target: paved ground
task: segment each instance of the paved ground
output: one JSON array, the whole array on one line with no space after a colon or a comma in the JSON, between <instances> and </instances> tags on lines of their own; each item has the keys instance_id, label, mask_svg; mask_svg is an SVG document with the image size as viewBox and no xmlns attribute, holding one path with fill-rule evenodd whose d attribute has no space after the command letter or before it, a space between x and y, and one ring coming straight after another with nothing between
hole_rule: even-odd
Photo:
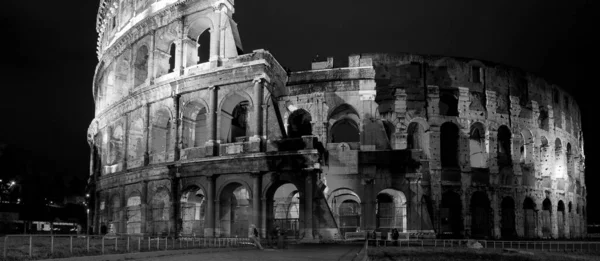
<instances>
[{"instance_id":1,"label":"paved ground","mask_svg":"<svg viewBox=\"0 0 600 261\"><path fill-rule=\"evenodd\" d=\"M350 261L360 250L363 245L313 245L292 245L290 248L281 250L275 249L267 249L263 251L251 249L251 250L225 252L206 253L153 257L148 257L134 260L163 261L196 261L201 260L222 261L220 260L249 261L261 260L268 261L296 261L305 260L316 261L325 260L329 261L336 260Z\"/></svg>"}]
</instances>

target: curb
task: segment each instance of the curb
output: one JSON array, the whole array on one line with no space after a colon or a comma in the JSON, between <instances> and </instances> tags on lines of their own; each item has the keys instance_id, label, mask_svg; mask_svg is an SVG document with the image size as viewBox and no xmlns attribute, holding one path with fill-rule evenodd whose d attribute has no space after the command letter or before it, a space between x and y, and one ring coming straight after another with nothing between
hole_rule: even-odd
<instances>
[{"instance_id":1,"label":"curb","mask_svg":"<svg viewBox=\"0 0 600 261\"><path fill-rule=\"evenodd\" d=\"M81 260L92 261L105 261L130 260L151 258L164 256L183 255L191 254L208 253L231 251L247 251L256 249L254 248L240 248L230 249L218 248L212 249L191 249L173 250L169 250L146 252L141 252L121 254L102 255L88 256L82 256L62 258L44 259L40 259L35 261L47 261L51 260L70 261L77 261Z\"/></svg>"}]
</instances>

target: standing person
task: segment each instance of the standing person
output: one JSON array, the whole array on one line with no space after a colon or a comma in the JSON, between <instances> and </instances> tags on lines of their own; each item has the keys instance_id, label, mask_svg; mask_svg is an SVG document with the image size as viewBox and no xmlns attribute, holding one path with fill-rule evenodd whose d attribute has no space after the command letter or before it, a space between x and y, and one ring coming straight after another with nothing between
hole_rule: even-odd
<instances>
[{"instance_id":1,"label":"standing person","mask_svg":"<svg viewBox=\"0 0 600 261\"><path fill-rule=\"evenodd\" d=\"M258 230L253 223L252 225L251 223L251 232L250 236L249 236L251 240L252 240L256 247L262 250L264 249L260 243L260 239Z\"/></svg>"},{"instance_id":2,"label":"standing person","mask_svg":"<svg viewBox=\"0 0 600 261\"><path fill-rule=\"evenodd\" d=\"M270 233L269 238L269 245L272 247L276 248L278 238L280 230L279 226L277 224L272 230Z\"/></svg>"}]
</instances>

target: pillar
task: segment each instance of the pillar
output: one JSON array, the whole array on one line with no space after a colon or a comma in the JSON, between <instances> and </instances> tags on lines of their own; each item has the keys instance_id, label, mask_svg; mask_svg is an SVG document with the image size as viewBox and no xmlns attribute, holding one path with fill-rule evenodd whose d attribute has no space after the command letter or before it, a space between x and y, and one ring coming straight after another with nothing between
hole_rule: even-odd
<instances>
[{"instance_id":1,"label":"pillar","mask_svg":"<svg viewBox=\"0 0 600 261\"><path fill-rule=\"evenodd\" d=\"M179 178L177 177L178 173L172 173L175 174L170 177L171 187L171 197L170 218L172 223L168 225L174 228L172 231L174 236L178 235L181 230L179 221L181 218L179 209L180 209L179 192Z\"/></svg>"},{"instance_id":2,"label":"pillar","mask_svg":"<svg viewBox=\"0 0 600 261\"><path fill-rule=\"evenodd\" d=\"M219 214L215 212L215 205L216 197L215 199L216 178L213 176L207 176L207 182L208 184L206 197L207 205L206 213L207 213L205 217L206 221L204 232L204 237L215 237L215 217Z\"/></svg>"},{"instance_id":3,"label":"pillar","mask_svg":"<svg viewBox=\"0 0 600 261\"><path fill-rule=\"evenodd\" d=\"M251 127L250 133L251 133L250 141L251 151L254 152L260 151L260 145L262 134L262 127L263 123L262 118L263 118L262 111L262 101L264 84L264 79L259 77L253 80L253 99L254 101L253 106L254 122L250 125Z\"/></svg>"},{"instance_id":4,"label":"pillar","mask_svg":"<svg viewBox=\"0 0 600 261\"><path fill-rule=\"evenodd\" d=\"M304 210L304 236L303 241L312 241L316 239L313 236L313 199L314 197L313 192L315 180L314 173L310 172L306 172L305 184L304 203L305 201Z\"/></svg>"},{"instance_id":5,"label":"pillar","mask_svg":"<svg viewBox=\"0 0 600 261\"><path fill-rule=\"evenodd\" d=\"M150 141L151 127L152 125L150 121L150 105L149 102L146 106L145 125L146 123L145 134L145 144L144 161L144 165L148 165L150 161Z\"/></svg>"},{"instance_id":6,"label":"pillar","mask_svg":"<svg viewBox=\"0 0 600 261\"><path fill-rule=\"evenodd\" d=\"M174 161L178 161L180 158L180 152L182 148L182 138L181 136L183 132L182 127L182 115L180 112L180 97L179 95L175 95L174 97L173 95L174 114L175 114L174 120L175 126L174 125L175 132L175 136L174 157Z\"/></svg>"},{"instance_id":7,"label":"pillar","mask_svg":"<svg viewBox=\"0 0 600 261\"><path fill-rule=\"evenodd\" d=\"M253 223L259 231L263 231L261 216L261 184L262 174L260 173L253 173L252 176L253 185L252 191L253 195L252 196L252 215L253 219L252 221Z\"/></svg>"},{"instance_id":8,"label":"pillar","mask_svg":"<svg viewBox=\"0 0 600 261\"><path fill-rule=\"evenodd\" d=\"M211 32L210 55L209 61L211 62L211 66L215 61L215 68L219 59L220 46L221 34L221 19L222 13L221 6L218 6L214 8L216 19L213 19L213 28L211 28Z\"/></svg>"},{"instance_id":9,"label":"pillar","mask_svg":"<svg viewBox=\"0 0 600 261\"><path fill-rule=\"evenodd\" d=\"M364 179L363 182L365 194L364 192L364 198L362 201L364 205L363 212L361 216L363 224L361 225L362 229L367 231L372 232L376 227L376 215L375 208L376 194L374 191L374 179Z\"/></svg>"},{"instance_id":10,"label":"pillar","mask_svg":"<svg viewBox=\"0 0 600 261\"><path fill-rule=\"evenodd\" d=\"M149 211L148 204L148 200L147 196L148 192L148 182L146 181L142 181L141 202L140 211L141 217L140 232L143 234L148 233L148 225L149 221L148 216L149 218L148 211Z\"/></svg>"},{"instance_id":11,"label":"pillar","mask_svg":"<svg viewBox=\"0 0 600 261\"><path fill-rule=\"evenodd\" d=\"M261 213L260 230L259 228L261 236L264 238L268 236L267 234L269 230L268 228L267 221L268 216L267 209L268 209L267 204L267 199L266 197L262 197L261 200Z\"/></svg>"},{"instance_id":12,"label":"pillar","mask_svg":"<svg viewBox=\"0 0 600 261\"><path fill-rule=\"evenodd\" d=\"M218 132L217 120L218 114L218 86L211 86L208 88L209 96L209 110L207 114L207 120L208 140L206 143L206 156L216 156L219 143L217 134Z\"/></svg>"}]
</instances>

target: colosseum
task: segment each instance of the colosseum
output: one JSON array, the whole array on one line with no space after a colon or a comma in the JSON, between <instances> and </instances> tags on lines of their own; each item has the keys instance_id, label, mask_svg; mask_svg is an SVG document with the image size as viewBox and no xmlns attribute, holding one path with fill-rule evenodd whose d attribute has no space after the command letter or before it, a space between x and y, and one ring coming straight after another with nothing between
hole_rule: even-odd
<instances>
[{"instance_id":1,"label":"colosseum","mask_svg":"<svg viewBox=\"0 0 600 261\"><path fill-rule=\"evenodd\" d=\"M527 72L480 60L409 54L352 54L342 66L333 67L333 58L312 62L311 70L292 72L283 68L267 50L244 50L234 18L234 0L101 0L97 18L98 60L93 87L96 114L88 130L91 159L89 186L92 194L91 223L95 232L143 235L193 235L197 237L247 237L250 225L257 225L263 237L275 226L283 228L287 237L304 243L344 239L357 232L399 230L404 238L580 238L586 235L586 212L583 141L579 106L567 91Z\"/></svg>"}]
</instances>

